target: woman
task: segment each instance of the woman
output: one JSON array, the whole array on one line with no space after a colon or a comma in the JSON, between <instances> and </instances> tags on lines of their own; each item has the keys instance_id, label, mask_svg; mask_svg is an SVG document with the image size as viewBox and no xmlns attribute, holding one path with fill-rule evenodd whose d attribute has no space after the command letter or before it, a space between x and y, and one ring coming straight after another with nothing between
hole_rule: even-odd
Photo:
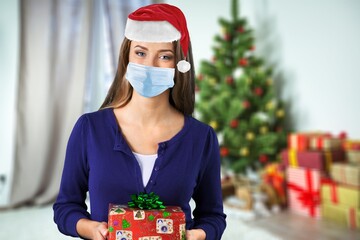
<instances>
[{"instance_id":1,"label":"woman","mask_svg":"<svg viewBox=\"0 0 360 240\"><path fill-rule=\"evenodd\" d=\"M125 37L120 52L118 69L114 81L100 110L80 117L75 126L69 139L59 195L54 206L54 219L60 231L67 235L91 239L106 239L108 234L107 225L108 203L127 204L132 194L155 192L166 205L176 205L181 207L186 216L187 239L220 239L226 225L221 196L219 148L215 132L208 126L190 117L194 110L194 74L189 36L184 15L178 8L167 4L153 4L139 9L129 15L125 31ZM197 204L192 217L189 203L192 197ZM91 215L87 210L85 202L87 192L89 192Z\"/></svg>"}]
</instances>

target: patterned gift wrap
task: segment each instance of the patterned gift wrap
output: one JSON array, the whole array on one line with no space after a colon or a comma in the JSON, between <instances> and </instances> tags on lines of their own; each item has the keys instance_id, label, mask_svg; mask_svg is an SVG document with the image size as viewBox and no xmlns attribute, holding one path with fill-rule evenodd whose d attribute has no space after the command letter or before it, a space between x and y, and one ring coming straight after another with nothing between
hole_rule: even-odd
<instances>
[{"instance_id":1,"label":"patterned gift wrap","mask_svg":"<svg viewBox=\"0 0 360 240\"><path fill-rule=\"evenodd\" d=\"M338 223L339 224L343 226L347 226L352 229L359 228L360 228L360 211L355 208L346 206L347 205L333 205L329 203L323 203L321 206L322 219L327 220Z\"/></svg>"},{"instance_id":2,"label":"patterned gift wrap","mask_svg":"<svg viewBox=\"0 0 360 240\"><path fill-rule=\"evenodd\" d=\"M347 159L349 163L356 164L360 164L360 150L347 150L346 153Z\"/></svg>"},{"instance_id":3,"label":"patterned gift wrap","mask_svg":"<svg viewBox=\"0 0 360 240\"><path fill-rule=\"evenodd\" d=\"M287 190L288 196L289 209L295 213L316 218L320 218L320 180L320 173L318 170L302 168L298 168L288 167L286 171L287 184L288 192Z\"/></svg>"},{"instance_id":4,"label":"patterned gift wrap","mask_svg":"<svg viewBox=\"0 0 360 240\"><path fill-rule=\"evenodd\" d=\"M331 172L331 176L333 180L337 182L354 186L359 187L360 185L360 165L355 165L344 163L335 163L332 165Z\"/></svg>"},{"instance_id":5,"label":"patterned gift wrap","mask_svg":"<svg viewBox=\"0 0 360 240\"><path fill-rule=\"evenodd\" d=\"M308 149L309 141L309 139L307 135L303 133L290 133L287 140L288 142L288 148L300 151L304 151Z\"/></svg>"},{"instance_id":6,"label":"patterned gift wrap","mask_svg":"<svg viewBox=\"0 0 360 240\"><path fill-rule=\"evenodd\" d=\"M309 149L309 142L311 137L316 136L322 136L327 135L327 133L319 132L296 132L288 134L287 140L287 144L289 149L293 149L299 151L304 151Z\"/></svg>"},{"instance_id":7,"label":"patterned gift wrap","mask_svg":"<svg viewBox=\"0 0 360 240\"><path fill-rule=\"evenodd\" d=\"M315 150L334 150L341 149L342 147L343 140L339 138L333 137L329 135L324 135L322 136L311 136L309 142L310 140L310 149Z\"/></svg>"},{"instance_id":8,"label":"patterned gift wrap","mask_svg":"<svg viewBox=\"0 0 360 240\"><path fill-rule=\"evenodd\" d=\"M330 172L331 166L333 162L345 162L345 154L343 150L319 151L297 151L293 149L286 149L281 152L281 157L283 165L287 166L296 167L301 167L319 170L327 174Z\"/></svg>"},{"instance_id":9,"label":"patterned gift wrap","mask_svg":"<svg viewBox=\"0 0 360 240\"><path fill-rule=\"evenodd\" d=\"M145 210L138 208L129 208L128 206L122 205L110 204L109 207L108 223L109 229L109 235L108 240L185 240L185 215L180 207L168 206L163 209L155 209Z\"/></svg>"},{"instance_id":10,"label":"patterned gift wrap","mask_svg":"<svg viewBox=\"0 0 360 240\"><path fill-rule=\"evenodd\" d=\"M360 209L360 188L347 185L339 184L333 181L334 180L325 179L327 180L322 179L321 184L321 200L322 204L325 203L336 205L342 205L355 208L356 209Z\"/></svg>"}]
</instances>

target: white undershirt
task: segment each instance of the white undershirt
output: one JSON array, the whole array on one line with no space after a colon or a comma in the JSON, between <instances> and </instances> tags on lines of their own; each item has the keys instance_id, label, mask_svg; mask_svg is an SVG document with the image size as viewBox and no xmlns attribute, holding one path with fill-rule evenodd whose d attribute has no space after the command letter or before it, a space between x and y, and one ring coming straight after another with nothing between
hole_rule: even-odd
<instances>
[{"instance_id":1,"label":"white undershirt","mask_svg":"<svg viewBox=\"0 0 360 240\"><path fill-rule=\"evenodd\" d=\"M134 155L138 162L139 163L142 174L143 183L144 187L146 186L150 178L155 162L155 161L157 158L157 154L149 155L145 155L133 152Z\"/></svg>"}]
</instances>

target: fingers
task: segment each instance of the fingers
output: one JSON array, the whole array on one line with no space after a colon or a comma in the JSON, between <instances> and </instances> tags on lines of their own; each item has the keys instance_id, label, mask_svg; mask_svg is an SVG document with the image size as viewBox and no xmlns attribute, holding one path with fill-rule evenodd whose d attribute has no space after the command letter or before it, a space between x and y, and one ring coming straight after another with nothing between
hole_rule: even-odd
<instances>
[{"instance_id":1,"label":"fingers","mask_svg":"<svg viewBox=\"0 0 360 240\"><path fill-rule=\"evenodd\" d=\"M108 226L106 222L101 222L97 227L94 240L106 240L108 235Z\"/></svg>"},{"instance_id":2,"label":"fingers","mask_svg":"<svg viewBox=\"0 0 360 240\"><path fill-rule=\"evenodd\" d=\"M201 229L194 229L190 230L187 230L186 233L186 239L189 240L204 240L206 239L206 235L204 231Z\"/></svg>"}]
</instances>

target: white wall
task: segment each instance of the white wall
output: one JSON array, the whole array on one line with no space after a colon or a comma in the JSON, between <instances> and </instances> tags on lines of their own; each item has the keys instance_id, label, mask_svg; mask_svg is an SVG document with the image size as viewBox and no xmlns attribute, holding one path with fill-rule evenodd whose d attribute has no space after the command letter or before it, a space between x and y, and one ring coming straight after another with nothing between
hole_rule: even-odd
<instances>
[{"instance_id":1,"label":"white wall","mask_svg":"<svg viewBox=\"0 0 360 240\"><path fill-rule=\"evenodd\" d=\"M11 183L12 162L14 151L15 115L15 96L17 89L16 81L18 76L17 74L18 64L19 43L18 39L19 35L19 25L18 0L1 0L0 3L0 175L6 176L6 185L2 185L0 181L0 207L6 204L8 200L10 181Z\"/></svg>"},{"instance_id":2,"label":"white wall","mask_svg":"<svg viewBox=\"0 0 360 240\"><path fill-rule=\"evenodd\" d=\"M290 106L290 114L296 130L319 130L330 131L335 134L345 130L350 138L360 138L360 84L360 1L356 0L304 0L300 1L278 0L242 0L240 4L240 14L248 20L251 28L255 31L256 45L256 53L264 59L267 64L274 66L276 84L281 85L281 96ZM230 0L168 0L167 2L181 8L187 17L195 61L197 67L201 59L210 59L212 55L213 36L222 31L217 21L219 16L230 19Z\"/></svg>"}]
</instances>

